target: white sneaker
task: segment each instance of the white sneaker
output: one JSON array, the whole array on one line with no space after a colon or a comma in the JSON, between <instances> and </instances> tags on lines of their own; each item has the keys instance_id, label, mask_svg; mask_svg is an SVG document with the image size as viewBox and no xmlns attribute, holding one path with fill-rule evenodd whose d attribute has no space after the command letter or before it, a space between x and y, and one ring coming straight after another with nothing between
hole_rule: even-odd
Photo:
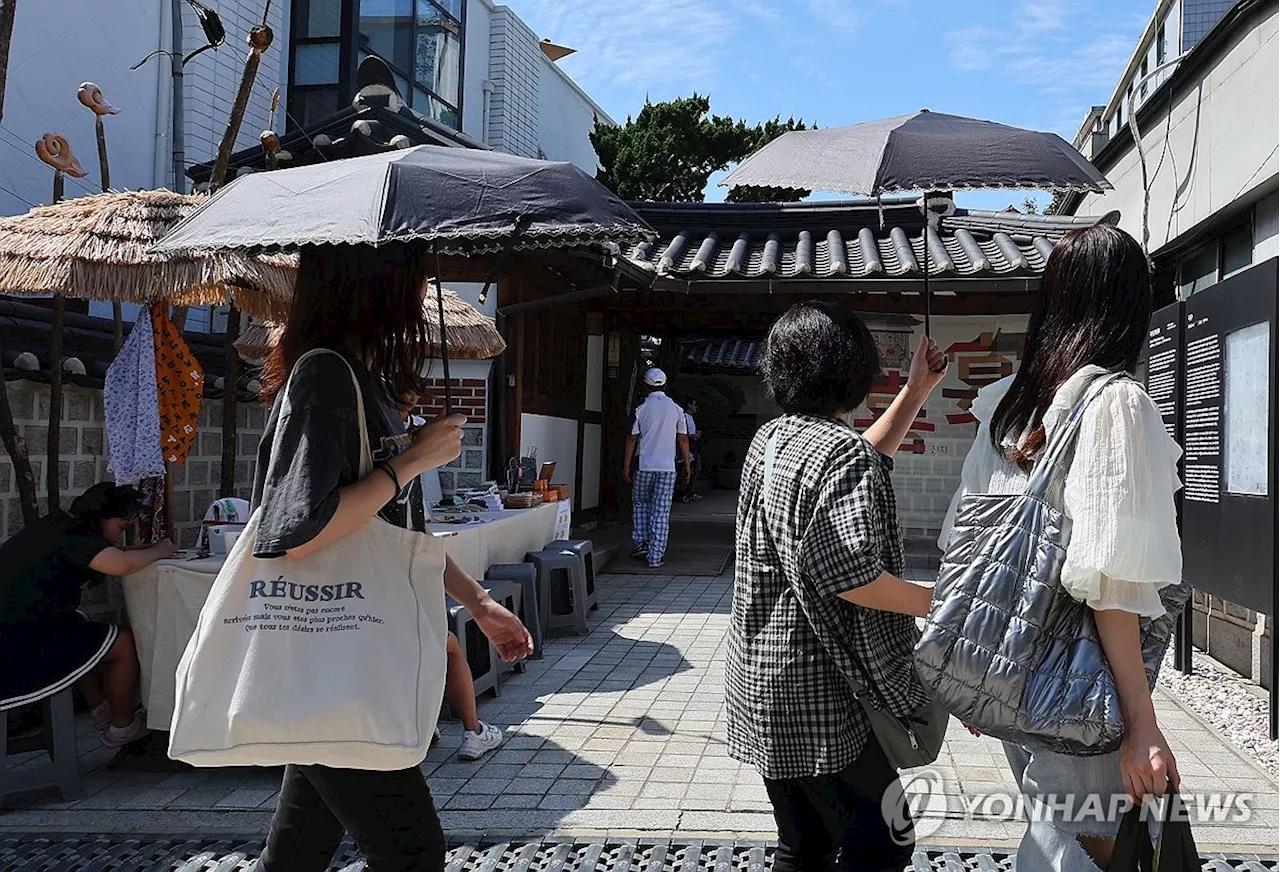
<instances>
[{"instance_id":1,"label":"white sneaker","mask_svg":"<svg viewBox=\"0 0 1280 872\"><path fill-rule=\"evenodd\" d=\"M133 722L125 728L117 728L109 725L101 734L101 740L103 745L110 748L119 748L132 743L148 735L150 732L143 717L135 715Z\"/></svg>"},{"instance_id":2,"label":"white sneaker","mask_svg":"<svg viewBox=\"0 0 1280 872\"><path fill-rule=\"evenodd\" d=\"M460 759L471 761L478 760L486 754L499 748L503 743L505 738L501 729L495 726L481 722L479 732L464 731L463 738L458 753Z\"/></svg>"}]
</instances>

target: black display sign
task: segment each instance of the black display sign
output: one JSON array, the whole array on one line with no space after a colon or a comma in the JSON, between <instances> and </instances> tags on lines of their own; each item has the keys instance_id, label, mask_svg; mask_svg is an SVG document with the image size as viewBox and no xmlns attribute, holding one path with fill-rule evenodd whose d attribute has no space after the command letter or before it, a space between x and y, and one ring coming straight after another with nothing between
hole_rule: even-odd
<instances>
[{"instance_id":1,"label":"black display sign","mask_svg":"<svg viewBox=\"0 0 1280 872\"><path fill-rule=\"evenodd\" d=\"M1277 259L1271 259L1190 297L1183 305L1182 435L1184 488L1182 497L1184 576L1196 589L1268 615L1276 615L1277 567L1276 344Z\"/></svg>"}]
</instances>

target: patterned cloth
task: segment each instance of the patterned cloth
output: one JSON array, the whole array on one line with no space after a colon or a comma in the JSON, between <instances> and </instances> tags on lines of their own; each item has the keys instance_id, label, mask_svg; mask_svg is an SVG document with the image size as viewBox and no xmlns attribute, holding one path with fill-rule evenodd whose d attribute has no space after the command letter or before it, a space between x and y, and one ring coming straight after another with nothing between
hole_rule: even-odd
<instances>
[{"instance_id":1,"label":"patterned cloth","mask_svg":"<svg viewBox=\"0 0 1280 872\"><path fill-rule=\"evenodd\" d=\"M825 418L786 415L759 429L744 464L737 519L736 570L726 680L729 751L732 757L755 766L766 780L792 779L835 774L855 763L871 729L844 676L853 675L868 689L870 704L904 717L929 699L915 672L912 655L919 632L912 617L855 606L838 595L875 580L884 572L901 576L905 559L890 476L893 464L844 422ZM777 432L775 464L768 494L762 488L764 445Z\"/></svg>"},{"instance_id":2,"label":"patterned cloth","mask_svg":"<svg viewBox=\"0 0 1280 872\"><path fill-rule=\"evenodd\" d=\"M135 485L143 479L164 475L165 467L161 449L161 437L153 328L149 314L143 310L107 372L104 385L104 406L108 445L108 469L117 484Z\"/></svg>"},{"instance_id":3,"label":"patterned cloth","mask_svg":"<svg viewBox=\"0 0 1280 872\"><path fill-rule=\"evenodd\" d=\"M676 472L658 472L641 470L635 473L633 480L633 538L638 545L648 544L648 560L651 565L659 563L665 556L668 542L670 516L676 481Z\"/></svg>"},{"instance_id":4,"label":"patterned cloth","mask_svg":"<svg viewBox=\"0 0 1280 872\"><path fill-rule=\"evenodd\" d=\"M151 309L155 353L154 364L156 379L160 429L160 444L164 459L167 463L183 463L194 446L198 434L199 416L204 380L203 370L175 325L169 320L166 306L157 303Z\"/></svg>"}]
</instances>

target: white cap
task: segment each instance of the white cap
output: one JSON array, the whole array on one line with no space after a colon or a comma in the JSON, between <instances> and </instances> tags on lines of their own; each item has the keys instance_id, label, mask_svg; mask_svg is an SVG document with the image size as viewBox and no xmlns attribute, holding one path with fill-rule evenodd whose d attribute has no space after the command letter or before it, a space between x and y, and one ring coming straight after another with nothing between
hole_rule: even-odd
<instances>
[{"instance_id":1,"label":"white cap","mask_svg":"<svg viewBox=\"0 0 1280 872\"><path fill-rule=\"evenodd\" d=\"M650 387L660 387L665 386L667 379L666 374L660 369L656 368L652 368L645 373L644 380L646 385Z\"/></svg>"}]
</instances>

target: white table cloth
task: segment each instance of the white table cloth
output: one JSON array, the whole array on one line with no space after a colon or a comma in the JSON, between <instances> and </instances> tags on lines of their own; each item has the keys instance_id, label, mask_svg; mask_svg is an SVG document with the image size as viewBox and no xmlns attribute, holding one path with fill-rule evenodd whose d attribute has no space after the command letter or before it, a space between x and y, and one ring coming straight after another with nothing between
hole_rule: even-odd
<instances>
[{"instance_id":1,"label":"white table cloth","mask_svg":"<svg viewBox=\"0 0 1280 872\"><path fill-rule=\"evenodd\" d=\"M174 704L176 667L197 624L201 609L222 564L222 558L190 559L177 558L157 563L122 580L126 607L141 666L141 693L151 730L169 730ZM552 540L558 505L548 504L532 509L484 513L491 521L475 525L431 524L430 531L444 539L447 553L472 576L480 579L491 564L522 562L527 552L539 550Z\"/></svg>"}]
</instances>

